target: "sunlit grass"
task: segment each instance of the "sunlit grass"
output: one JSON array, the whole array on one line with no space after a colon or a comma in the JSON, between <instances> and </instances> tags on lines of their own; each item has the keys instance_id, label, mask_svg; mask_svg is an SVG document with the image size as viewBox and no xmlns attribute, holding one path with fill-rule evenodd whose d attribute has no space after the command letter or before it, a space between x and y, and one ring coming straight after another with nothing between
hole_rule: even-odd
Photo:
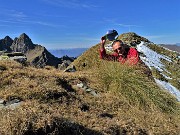
<instances>
[{"instance_id":1,"label":"sunlit grass","mask_svg":"<svg viewBox=\"0 0 180 135\"><path fill-rule=\"evenodd\" d=\"M122 65L118 63L110 62L98 59L98 64L94 61L95 66L88 64L91 59L85 58L89 68L81 68L82 71L78 71L74 73L66 73L47 66L45 69L38 69L31 67L24 67L20 64L12 61L0 61L0 65L6 66L6 70L2 71L0 75L0 98L6 100L12 97L19 97L23 101L21 106L15 110L1 110L0 115L0 134L15 134L19 135L24 133L27 131L32 131L37 132L42 130L46 131L48 125L54 133L62 123L69 123L63 128L71 127L71 125L75 125L74 129L79 129L78 125L84 126L83 130L77 131L80 135L81 131L85 134L91 133L98 134L100 133L109 134L116 131L120 132L125 131L130 134L137 134L144 131L147 134L169 134L171 133L176 134L180 131L179 120L179 105L173 97L167 93L160 90L145 72L146 68L142 66L134 66ZM86 84L100 94L100 97L94 97L88 93L84 92L73 85L80 82L86 82ZM88 112L83 112L79 107L86 103L90 108ZM102 113L107 113L113 115L113 119L99 117ZM71 122L64 122L67 120Z\"/></svg>"}]
</instances>

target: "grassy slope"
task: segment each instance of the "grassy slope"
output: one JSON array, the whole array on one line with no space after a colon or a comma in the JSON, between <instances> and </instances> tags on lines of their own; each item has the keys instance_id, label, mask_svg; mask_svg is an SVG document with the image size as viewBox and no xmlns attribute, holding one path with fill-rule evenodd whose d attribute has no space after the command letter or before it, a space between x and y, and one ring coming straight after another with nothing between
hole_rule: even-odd
<instances>
[{"instance_id":1,"label":"grassy slope","mask_svg":"<svg viewBox=\"0 0 180 135\"><path fill-rule=\"evenodd\" d=\"M0 134L21 134L29 132L32 130L38 132L55 133L59 132L65 134L114 134L121 133L138 134L142 133L147 134L178 134L180 131L180 114L179 110L180 106L172 96L158 88L154 82L146 74L147 69L143 66L130 67L126 65L120 65L119 63L103 61L99 59L98 50L98 44L88 50L73 63L79 71L72 73L64 73L50 67L46 67L45 69L38 69L30 67L24 67L17 63L12 61L0 61L0 66L6 67L6 70L0 72L0 98L7 100L11 99L15 97L23 100L22 106L14 110L4 110L0 112ZM99 97L94 97L73 85L79 82L83 82L96 91L102 96ZM99 116L104 113L113 116L113 118ZM83 111L82 106L89 106L89 111Z\"/></svg>"}]
</instances>

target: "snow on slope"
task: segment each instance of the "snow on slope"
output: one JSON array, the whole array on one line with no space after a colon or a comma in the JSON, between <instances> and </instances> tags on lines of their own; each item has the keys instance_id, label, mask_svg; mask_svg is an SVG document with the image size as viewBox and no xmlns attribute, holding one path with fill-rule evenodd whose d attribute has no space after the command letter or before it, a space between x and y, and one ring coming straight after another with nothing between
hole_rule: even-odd
<instances>
[{"instance_id":1,"label":"snow on slope","mask_svg":"<svg viewBox=\"0 0 180 135\"><path fill-rule=\"evenodd\" d=\"M167 76L162 73L164 71L168 73L169 73L161 61L161 59L164 59L170 62L171 62L171 58L167 57L168 56L161 55L147 47L146 44L147 43L142 42L138 45L137 46L137 50L145 55L146 56L140 56L141 59L151 70L152 68L153 67L159 71L160 71L162 75L166 77L167 79L171 79L171 78ZM155 80L158 85L159 86L164 89L168 91L176 97L179 102L180 102L180 91L169 83L169 82L162 81L155 78Z\"/></svg>"},{"instance_id":2,"label":"snow on slope","mask_svg":"<svg viewBox=\"0 0 180 135\"><path fill-rule=\"evenodd\" d=\"M156 79L155 78L155 82L159 85L158 86L163 88L163 89L167 90L176 97L179 102L180 100L180 91L179 91L173 86L169 83L167 82Z\"/></svg>"},{"instance_id":3,"label":"snow on slope","mask_svg":"<svg viewBox=\"0 0 180 135\"><path fill-rule=\"evenodd\" d=\"M147 47L144 42L141 42L137 47L137 49L138 51L143 53L143 54L147 56L145 57L141 57L141 59L151 70L151 67L153 67L160 71L161 73L163 70L167 70L163 67L165 66L161 63L160 59L164 59L170 62L171 62L171 59L169 57L161 55Z\"/></svg>"}]
</instances>

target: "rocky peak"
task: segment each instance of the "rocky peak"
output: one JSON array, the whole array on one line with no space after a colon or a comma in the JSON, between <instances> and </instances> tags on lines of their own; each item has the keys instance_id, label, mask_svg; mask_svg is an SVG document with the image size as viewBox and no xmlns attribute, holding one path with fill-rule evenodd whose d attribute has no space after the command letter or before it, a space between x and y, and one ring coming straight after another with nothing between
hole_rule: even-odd
<instances>
[{"instance_id":1,"label":"rocky peak","mask_svg":"<svg viewBox=\"0 0 180 135\"><path fill-rule=\"evenodd\" d=\"M6 46L10 47L13 42L13 40L8 36L6 36L3 41L5 46Z\"/></svg>"},{"instance_id":2,"label":"rocky peak","mask_svg":"<svg viewBox=\"0 0 180 135\"><path fill-rule=\"evenodd\" d=\"M11 51L10 47L13 42L13 40L8 36L4 37L6 38L0 40L0 51Z\"/></svg>"},{"instance_id":3,"label":"rocky peak","mask_svg":"<svg viewBox=\"0 0 180 135\"><path fill-rule=\"evenodd\" d=\"M24 43L25 44L33 44L31 40L27 34L23 33L19 36L18 41L19 39L19 41Z\"/></svg>"},{"instance_id":4,"label":"rocky peak","mask_svg":"<svg viewBox=\"0 0 180 135\"><path fill-rule=\"evenodd\" d=\"M4 39L4 40L9 42L13 42L13 40L8 36L7 35Z\"/></svg>"},{"instance_id":5,"label":"rocky peak","mask_svg":"<svg viewBox=\"0 0 180 135\"><path fill-rule=\"evenodd\" d=\"M23 39L27 38L30 39L29 36L25 33L23 33L18 37Z\"/></svg>"},{"instance_id":6,"label":"rocky peak","mask_svg":"<svg viewBox=\"0 0 180 135\"><path fill-rule=\"evenodd\" d=\"M24 33L20 35L19 38L15 38L14 42L12 44L11 49L16 52L20 52L25 53L30 50L33 49L34 49L35 46L27 34Z\"/></svg>"}]
</instances>

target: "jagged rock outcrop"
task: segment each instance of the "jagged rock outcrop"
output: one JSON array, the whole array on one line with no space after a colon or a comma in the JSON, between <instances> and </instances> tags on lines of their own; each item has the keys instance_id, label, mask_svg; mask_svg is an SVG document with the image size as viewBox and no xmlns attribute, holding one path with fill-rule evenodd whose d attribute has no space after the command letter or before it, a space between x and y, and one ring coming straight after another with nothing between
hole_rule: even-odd
<instances>
[{"instance_id":1,"label":"jagged rock outcrop","mask_svg":"<svg viewBox=\"0 0 180 135\"><path fill-rule=\"evenodd\" d=\"M23 33L17 39L17 37L13 40L8 36L7 36L3 39L0 40L0 51L18 52L20 52L27 56L27 62L28 62L32 65L36 66L37 67L43 67L47 65L53 66L57 67L59 63L62 63L61 59L58 58L53 55L44 47L40 45L34 44L31 40L27 34Z\"/></svg>"},{"instance_id":2,"label":"jagged rock outcrop","mask_svg":"<svg viewBox=\"0 0 180 135\"><path fill-rule=\"evenodd\" d=\"M12 44L10 48L14 51L16 52L20 52L25 53L29 50L31 50L35 48L35 46L29 37L24 33L22 34L21 34L19 38L15 38L13 43Z\"/></svg>"}]
</instances>

